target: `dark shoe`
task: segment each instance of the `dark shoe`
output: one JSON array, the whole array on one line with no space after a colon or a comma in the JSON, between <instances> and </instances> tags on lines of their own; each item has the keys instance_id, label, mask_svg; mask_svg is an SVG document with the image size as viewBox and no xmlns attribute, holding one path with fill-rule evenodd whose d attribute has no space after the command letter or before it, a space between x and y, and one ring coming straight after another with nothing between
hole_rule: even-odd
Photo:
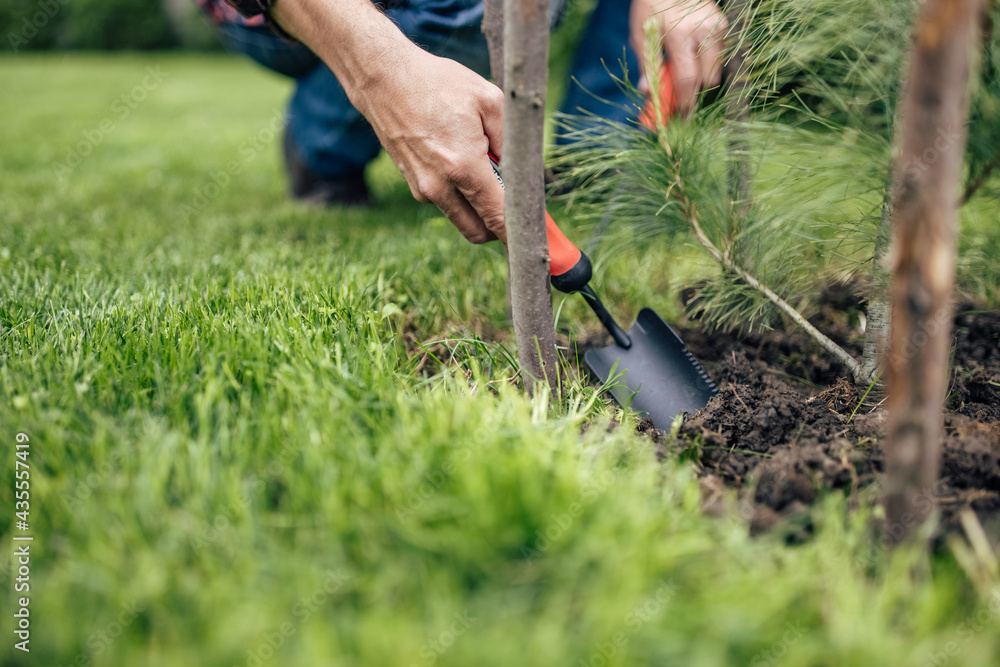
<instances>
[{"instance_id":1,"label":"dark shoe","mask_svg":"<svg viewBox=\"0 0 1000 667\"><path fill-rule=\"evenodd\" d=\"M284 161L289 178L291 194L294 199L309 204L322 207L335 206L366 206L371 203L369 190L362 175L332 180L313 171L303 160L286 127L283 133L282 144Z\"/></svg>"}]
</instances>

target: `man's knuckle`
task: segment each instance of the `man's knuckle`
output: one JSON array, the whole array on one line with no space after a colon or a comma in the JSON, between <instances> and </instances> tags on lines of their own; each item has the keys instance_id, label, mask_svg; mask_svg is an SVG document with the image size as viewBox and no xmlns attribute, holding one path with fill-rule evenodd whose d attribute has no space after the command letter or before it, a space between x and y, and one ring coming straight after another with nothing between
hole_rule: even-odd
<instances>
[{"instance_id":1,"label":"man's knuckle","mask_svg":"<svg viewBox=\"0 0 1000 667\"><path fill-rule=\"evenodd\" d=\"M504 220L502 216L487 216L482 219L486 228L493 232L498 232L504 228Z\"/></svg>"},{"instance_id":2,"label":"man's knuckle","mask_svg":"<svg viewBox=\"0 0 1000 667\"><path fill-rule=\"evenodd\" d=\"M419 196L424 198L423 201L436 201L440 198L443 189L438 179L433 176L418 176L415 184L416 188L416 192Z\"/></svg>"},{"instance_id":3,"label":"man's knuckle","mask_svg":"<svg viewBox=\"0 0 1000 667\"><path fill-rule=\"evenodd\" d=\"M442 164L449 182L454 184L461 189L469 185L472 179L473 167L469 160L460 157L456 155L445 158Z\"/></svg>"},{"instance_id":4,"label":"man's knuckle","mask_svg":"<svg viewBox=\"0 0 1000 667\"><path fill-rule=\"evenodd\" d=\"M444 158L441 163L442 168L448 181L452 183L463 183L467 174L467 169L465 163L460 160L452 158Z\"/></svg>"},{"instance_id":5,"label":"man's knuckle","mask_svg":"<svg viewBox=\"0 0 1000 667\"><path fill-rule=\"evenodd\" d=\"M484 96L485 100L490 106L502 108L505 100L503 91L496 86L490 85L486 90Z\"/></svg>"},{"instance_id":6,"label":"man's knuckle","mask_svg":"<svg viewBox=\"0 0 1000 667\"><path fill-rule=\"evenodd\" d=\"M427 203L430 201L423 193L419 188L415 186L410 186L411 193L415 200L422 203Z\"/></svg>"}]
</instances>

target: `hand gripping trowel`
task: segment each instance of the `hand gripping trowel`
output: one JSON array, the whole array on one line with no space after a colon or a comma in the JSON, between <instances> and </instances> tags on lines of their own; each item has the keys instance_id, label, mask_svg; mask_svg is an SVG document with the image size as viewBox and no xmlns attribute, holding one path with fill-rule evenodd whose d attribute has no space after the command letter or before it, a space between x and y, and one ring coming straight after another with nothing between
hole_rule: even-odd
<instances>
[{"instance_id":1,"label":"hand gripping trowel","mask_svg":"<svg viewBox=\"0 0 1000 667\"><path fill-rule=\"evenodd\" d=\"M642 309L633 328L625 332L614 320L589 284L592 276L592 264L588 257L564 235L546 210L546 221L552 286L564 293L580 292L615 342L611 345L586 351L584 358L589 368L604 382L613 381L610 391L617 402L649 417L657 429L668 430L676 416L686 412L692 413L705 406L710 398L717 394L717 388L678 336L655 311L648 308ZM491 155L490 159L498 178L502 184L496 160Z\"/></svg>"}]
</instances>

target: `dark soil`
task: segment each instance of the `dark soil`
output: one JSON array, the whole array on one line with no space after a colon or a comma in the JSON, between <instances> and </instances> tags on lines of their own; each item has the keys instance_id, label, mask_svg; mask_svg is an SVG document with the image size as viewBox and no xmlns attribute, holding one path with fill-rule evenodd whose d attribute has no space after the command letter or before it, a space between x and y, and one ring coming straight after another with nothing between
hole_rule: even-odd
<instances>
[{"instance_id":1,"label":"dark soil","mask_svg":"<svg viewBox=\"0 0 1000 667\"><path fill-rule=\"evenodd\" d=\"M885 433L885 411L873 400L860 405L861 396L842 367L801 332L776 331L750 336L706 332L695 324L678 332L718 386L720 392L706 407L685 421L675 439L667 437L646 420L639 424L639 431L650 435L662 452L692 457L697 462L709 511L726 487L738 489L741 511L755 534L774 529L783 531L789 539L799 539L810 531L808 506L829 489L840 490L855 504L876 502L880 494L879 478L883 470L882 444ZM946 409L941 480L935 492L940 506L943 532L960 526L960 514L966 507L974 511L994 543L1000 542L1000 312L976 312L966 308L955 318L953 375ZM860 356L861 338L854 303L830 298L812 321L850 351Z\"/></svg>"}]
</instances>

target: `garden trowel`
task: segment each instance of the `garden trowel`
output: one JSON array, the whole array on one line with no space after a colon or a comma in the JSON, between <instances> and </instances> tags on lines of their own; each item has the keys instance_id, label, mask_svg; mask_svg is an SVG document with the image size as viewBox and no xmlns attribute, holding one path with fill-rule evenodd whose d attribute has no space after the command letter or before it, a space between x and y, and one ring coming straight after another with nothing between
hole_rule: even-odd
<instances>
[{"instance_id":1,"label":"garden trowel","mask_svg":"<svg viewBox=\"0 0 1000 667\"><path fill-rule=\"evenodd\" d=\"M668 430L677 415L694 412L705 406L711 397L717 394L717 388L679 337L656 312L648 308L641 309L634 327L626 332L617 324L589 284L592 276L591 260L564 235L546 210L546 221L550 260L550 280L553 287L564 293L580 293L614 340L613 345L587 350L583 359L603 383L611 382L610 390L617 402L649 417L657 429ZM497 178L502 183L496 161L490 156Z\"/></svg>"},{"instance_id":2,"label":"garden trowel","mask_svg":"<svg viewBox=\"0 0 1000 667\"><path fill-rule=\"evenodd\" d=\"M546 221L551 261L550 268L552 286L565 293L579 292L590 306L614 341L610 346L586 350L584 358L589 368L605 383L612 382L610 390L617 402L649 417L657 428L668 431L675 417L683 413L693 413L705 406L711 397L717 394L717 388L677 334L650 307L640 310L635 325L626 332L612 318L590 285L592 267L589 258L566 237L546 212Z\"/></svg>"}]
</instances>

